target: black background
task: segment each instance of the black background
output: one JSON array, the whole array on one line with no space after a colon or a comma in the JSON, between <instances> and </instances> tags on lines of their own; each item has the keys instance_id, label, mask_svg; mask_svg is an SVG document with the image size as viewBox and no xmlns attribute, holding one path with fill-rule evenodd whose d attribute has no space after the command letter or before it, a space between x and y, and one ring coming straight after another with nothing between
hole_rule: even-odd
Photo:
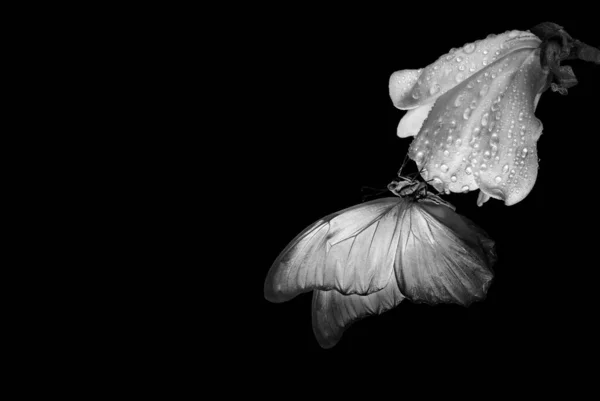
<instances>
[{"instance_id":1,"label":"black background","mask_svg":"<svg viewBox=\"0 0 600 401\"><path fill-rule=\"evenodd\" d=\"M535 114L545 126L538 145L540 167L535 187L521 203L508 207L493 198L481 208L476 206L477 192L445 196L460 212L482 227L496 242L500 261L494 266L495 278L486 299L467 308L455 305L416 305L406 300L393 310L355 323L332 350L321 350L311 328L311 293L282 304L272 304L263 299L263 281L272 262L293 237L318 218L362 202L362 186L383 188L395 178L411 140L396 137L396 126L405 112L394 108L388 94L388 79L395 70L423 68L454 47L513 29L526 30L545 20L560 24L575 38L600 46L596 26L580 17L568 19L561 11L524 17L508 9L478 18L454 16L431 18L413 10L394 9L368 10L347 7L337 10L270 10L276 14L256 20L250 37L244 38L250 49L239 65L252 65L251 72L241 72L235 79L249 84L233 96L235 105L250 108L252 117L237 128L254 143L248 150L248 164L241 174L253 189L247 195L252 213L246 219L252 252L238 263L251 279L246 285L257 306L241 305L233 313L238 322L236 340L263 355L293 361L307 356L376 355L404 355L403 362L427 359L478 363L479 358L507 356L548 362L598 356L597 336L598 223L596 193L600 176L598 92L600 88L599 66L577 61L569 62L580 82L565 97L549 90L542 95ZM416 171L412 160L404 173Z\"/></svg>"}]
</instances>

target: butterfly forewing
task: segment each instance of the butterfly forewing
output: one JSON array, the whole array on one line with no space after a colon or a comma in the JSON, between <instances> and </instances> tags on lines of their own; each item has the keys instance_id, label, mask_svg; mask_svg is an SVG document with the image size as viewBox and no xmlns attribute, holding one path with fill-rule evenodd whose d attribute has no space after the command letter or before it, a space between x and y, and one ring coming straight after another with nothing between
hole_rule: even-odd
<instances>
[{"instance_id":1,"label":"butterfly forewing","mask_svg":"<svg viewBox=\"0 0 600 401\"><path fill-rule=\"evenodd\" d=\"M384 198L361 204L331 215L315 223L295 238L277 258L270 270L265 283L265 297L272 302L284 302L302 293L316 288L323 290L336 290L344 294L354 294L365 295L382 290L393 276L393 266L399 234L398 223L408 201L400 198Z\"/></svg>"},{"instance_id":2,"label":"butterfly forewing","mask_svg":"<svg viewBox=\"0 0 600 401\"><path fill-rule=\"evenodd\" d=\"M402 223L402 239L396 262L396 272L400 290L408 298L416 302L425 302L430 304L443 303L455 303L466 305L485 296L493 275L490 262L493 254L493 241L485 242L473 240L471 231L461 233L445 225L421 207L410 209ZM463 218L448 209L447 213L454 217Z\"/></svg>"}]
</instances>

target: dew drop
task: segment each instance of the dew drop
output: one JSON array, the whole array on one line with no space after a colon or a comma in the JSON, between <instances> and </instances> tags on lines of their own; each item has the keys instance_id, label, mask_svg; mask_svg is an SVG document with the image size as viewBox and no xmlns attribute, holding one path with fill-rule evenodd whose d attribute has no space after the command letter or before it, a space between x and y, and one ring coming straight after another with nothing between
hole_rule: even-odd
<instances>
[{"instance_id":1,"label":"dew drop","mask_svg":"<svg viewBox=\"0 0 600 401\"><path fill-rule=\"evenodd\" d=\"M502 181L502 177L500 176L496 176L495 178L495 182L498 183L500 183Z\"/></svg>"},{"instance_id":2,"label":"dew drop","mask_svg":"<svg viewBox=\"0 0 600 401\"><path fill-rule=\"evenodd\" d=\"M472 53L475 49L475 45L472 43L468 43L470 44L466 44L463 48L464 52L468 54Z\"/></svg>"},{"instance_id":3,"label":"dew drop","mask_svg":"<svg viewBox=\"0 0 600 401\"><path fill-rule=\"evenodd\" d=\"M488 93L489 89L489 85L485 84L484 84L481 89L479 94L480 94L481 97L485 96Z\"/></svg>"},{"instance_id":4,"label":"dew drop","mask_svg":"<svg viewBox=\"0 0 600 401\"><path fill-rule=\"evenodd\" d=\"M483 155L484 159L489 160L491 156L490 151L486 150Z\"/></svg>"},{"instance_id":5,"label":"dew drop","mask_svg":"<svg viewBox=\"0 0 600 401\"><path fill-rule=\"evenodd\" d=\"M457 180L457 179L456 175L452 175L451 177L451 181L454 182L458 181Z\"/></svg>"},{"instance_id":6,"label":"dew drop","mask_svg":"<svg viewBox=\"0 0 600 401\"><path fill-rule=\"evenodd\" d=\"M477 105L477 101L475 100L473 100L470 104L470 106L469 107L474 110L475 108L476 110Z\"/></svg>"},{"instance_id":7,"label":"dew drop","mask_svg":"<svg viewBox=\"0 0 600 401\"><path fill-rule=\"evenodd\" d=\"M468 120L470 116L471 110L470 108L466 108L463 114L463 118L466 120Z\"/></svg>"},{"instance_id":8,"label":"dew drop","mask_svg":"<svg viewBox=\"0 0 600 401\"><path fill-rule=\"evenodd\" d=\"M474 72L476 69L476 65L473 63L471 63L471 65L469 69L470 72Z\"/></svg>"},{"instance_id":9,"label":"dew drop","mask_svg":"<svg viewBox=\"0 0 600 401\"><path fill-rule=\"evenodd\" d=\"M464 97L464 95L462 94L458 96L457 96L455 100L454 105L456 107L460 107L463 101Z\"/></svg>"},{"instance_id":10,"label":"dew drop","mask_svg":"<svg viewBox=\"0 0 600 401\"><path fill-rule=\"evenodd\" d=\"M423 159L424 155L425 154L421 151L419 151L418 153L417 151L416 157L417 161L421 161Z\"/></svg>"},{"instance_id":11,"label":"dew drop","mask_svg":"<svg viewBox=\"0 0 600 401\"><path fill-rule=\"evenodd\" d=\"M462 65L459 65L458 69L461 71L464 71L465 69L465 68L464 64L460 64Z\"/></svg>"},{"instance_id":12,"label":"dew drop","mask_svg":"<svg viewBox=\"0 0 600 401\"><path fill-rule=\"evenodd\" d=\"M524 116L524 112L522 111L521 111L518 116L518 121L523 121Z\"/></svg>"},{"instance_id":13,"label":"dew drop","mask_svg":"<svg viewBox=\"0 0 600 401\"><path fill-rule=\"evenodd\" d=\"M415 100L419 99L420 96L418 92L415 91L412 96Z\"/></svg>"},{"instance_id":14,"label":"dew drop","mask_svg":"<svg viewBox=\"0 0 600 401\"><path fill-rule=\"evenodd\" d=\"M469 191L469 187L470 186L466 185L462 187L462 191L464 192L468 192Z\"/></svg>"},{"instance_id":15,"label":"dew drop","mask_svg":"<svg viewBox=\"0 0 600 401\"><path fill-rule=\"evenodd\" d=\"M461 56L457 56L459 57L456 57L455 61L456 59L456 63L457 62L459 63L463 60Z\"/></svg>"},{"instance_id":16,"label":"dew drop","mask_svg":"<svg viewBox=\"0 0 600 401\"><path fill-rule=\"evenodd\" d=\"M444 173L448 171L449 167L447 165L443 164L442 164L440 168L443 173L444 171Z\"/></svg>"},{"instance_id":17,"label":"dew drop","mask_svg":"<svg viewBox=\"0 0 600 401\"><path fill-rule=\"evenodd\" d=\"M485 66L488 64L487 59L485 59L482 61L482 65Z\"/></svg>"},{"instance_id":18,"label":"dew drop","mask_svg":"<svg viewBox=\"0 0 600 401\"><path fill-rule=\"evenodd\" d=\"M448 157L450 154L451 153L447 150L443 150L445 151L443 152L444 156Z\"/></svg>"},{"instance_id":19,"label":"dew drop","mask_svg":"<svg viewBox=\"0 0 600 401\"><path fill-rule=\"evenodd\" d=\"M481 131L479 127L475 127L472 132L472 136L474 137L478 137L480 133L480 131Z\"/></svg>"},{"instance_id":20,"label":"dew drop","mask_svg":"<svg viewBox=\"0 0 600 401\"><path fill-rule=\"evenodd\" d=\"M484 163L483 162L480 166L481 171L482 170L486 170L487 169L487 165Z\"/></svg>"},{"instance_id":21,"label":"dew drop","mask_svg":"<svg viewBox=\"0 0 600 401\"><path fill-rule=\"evenodd\" d=\"M457 73L456 77L455 78L456 82L461 82L464 78L464 74L462 73Z\"/></svg>"},{"instance_id":22,"label":"dew drop","mask_svg":"<svg viewBox=\"0 0 600 401\"><path fill-rule=\"evenodd\" d=\"M489 114L487 111L482 117L481 121L481 125L484 126L486 126L488 123Z\"/></svg>"},{"instance_id":23,"label":"dew drop","mask_svg":"<svg viewBox=\"0 0 600 401\"><path fill-rule=\"evenodd\" d=\"M472 175L472 168L471 166L467 166L465 169L466 174L470 175L471 173Z\"/></svg>"},{"instance_id":24,"label":"dew drop","mask_svg":"<svg viewBox=\"0 0 600 401\"><path fill-rule=\"evenodd\" d=\"M514 30L512 31L508 34L509 39L510 38L514 38L518 36L519 35L519 31L515 30Z\"/></svg>"},{"instance_id":25,"label":"dew drop","mask_svg":"<svg viewBox=\"0 0 600 401\"><path fill-rule=\"evenodd\" d=\"M482 53L485 55L487 55L489 51L486 49L484 49Z\"/></svg>"},{"instance_id":26,"label":"dew drop","mask_svg":"<svg viewBox=\"0 0 600 401\"><path fill-rule=\"evenodd\" d=\"M436 83L432 85L430 89L430 94L433 95L439 92L440 88L440 85Z\"/></svg>"},{"instance_id":27,"label":"dew drop","mask_svg":"<svg viewBox=\"0 0 600 401\"><path fill-rule=\"evenodd\" d=\"M490 121L488 129L490 133L491 132L495 129L494 128L496 123L493 119L492 121Z\"/></svg>"},{"instance_id":28,"label":"dew drop","mask_svg":"<svg viewBox=\"0 0 600 401\"><path fill-rule=\"evenodd\" d=\"M461 146L462 142L463 141L459 138L458 138L455 143L455 144L457 147Z\"/></svg>"}]
</instances>

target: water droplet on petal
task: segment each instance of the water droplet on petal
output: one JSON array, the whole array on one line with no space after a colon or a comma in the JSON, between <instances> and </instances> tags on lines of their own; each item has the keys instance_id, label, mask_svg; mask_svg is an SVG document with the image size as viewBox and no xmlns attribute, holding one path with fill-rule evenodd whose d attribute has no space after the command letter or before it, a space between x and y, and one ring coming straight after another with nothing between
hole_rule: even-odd
<instances>
[{"instance_id":1,"label":"water droplet on petal","mask_svg":"<svg viewBox=\"0 0 600 401\"><path fill-rule=\"evenodd\" d=\"M455 61L456 59L456 63L457 62L459 63L463 60L461 56L457 56L459 57L456 57Z\"/></svg>"},{"instance_id":2,"label":"water droplet on petal","mask_svg":"<svg viewBox=\"0 0 600 401\"><path fill-rule=\"evenodd\" d=\"M475 127L472 132L472 136L474 137L478 137L480 133L480 131L481 131L479 127Z\"/></svg>"},{"instance_id":3,"label":"water droplet on petal","mask_svg":"<svg viewBox=\"0 0 600 401\"><path fill-rule=\"evenodd\" d=\"M475 100L473 100L470 104L470 106L469 107L474 110L475 108L476 110L477 105L477 101Z\"/></svg>"},{"instance_id":4,"label":"water droplet on petal","mask_svg":"<svg viewBox=\"0 0 600 401\"><path fill-rule=\"evenodd\" d=\"M479 94L480 94L481 97L485 96L488 93L489 89L489 85L485 84L484 84L481 89Z\"/></svg>"},{"instance_id":5,"label":"water droplet on petal","mask_svg":"<svg viewBox=\"0 0 600 401\"><path fill-rule=\"evenodd\" d=\"M456 175L452 175L451 177L451 181L454 182L458 181L457 180L457 179Z\"/></svg>"},{"instance_id":6,"label":"water droplet on petal","mask_svg":"<svg viewBox=\"0 0 600 401\"><path fill-rule=\"evenodd\" d=\"M470 186L466 185L462 187L462 191L464 192L468 192L469 191L469 187Z\"/></svg>"},{"instance_id":7,"label":"water droplet on petal","mask_svg":"<svg viewBox=\"0 0 600 401\"><path fill-rule=\"evenodd\" d=\"M454 104L455 107L457 107L461 106L462 102L463 102L464 96L465 95L461 94L460 95L456 97Z\"/></svg>"},{"instance_id":8,"label":"water droplet on petal","mask_svg":"<svg viewBox=\"0 0 600 401\"><path fill-rule=\"evenodd\" d=\"M463 48L463 51L468 54L472 53L475 49L475 45L472 43L468 43L470 44L466 44Z\"/></svg>"},{"instance_id":9,"label":"water droplet on petal","mask_svg":"<svg viewBox=\"0 0 600 401\"><path fill-rule=\"evenodd\" d=\"M471 110L470 108L466 108L463 114L463 118L466 120L468 120L470 116Z\"/></svg>"},{"instance_id":10,"label":"water droplet on petal","mask_svg":"<svg viewBox=\"0 0 600 401\"><path fill-rule=\"evenodd\" d=\"M432 85L430 89L430 95L433 95L439 92L440 88L440 85L436 83Z\"/></svg>"},{"instance_id":11,"label":"water droplet on petal","mask_svg":"<svg viewBox=\"0 0 600 401\"><path fill-rule=\"evenodd\" d=\"M443 155L444 153L444 156L448 157L450 153L448 150L444 150Z\"/></svg>"},{"instance_id":12,"label":"water droplet on petal","mask_svg":"<svg viewBox=\"0 0 600 401\"><path fill-rule=\"evenodd\" d=\"M487 55L489 51L486 49L484 49L482 53L485 55Z\"/></svg>"},{"instance_id":13,"label":"water droplet on petal","mask_svg":"<svg viewBox=\"0 0 600 401\"><path fill-rule=\"evenodd\" d=\"M420 96L418 92L416 91L415 91L412 96L415 100L419 99Z\"/></svg>"},{"instance_id":14,"label":"water droplet on petal","mask_svg":"<svg viewBox=\"0 0 600 401\"><path fill-rule=\"evenodd\" d=\"M447 165L443 164L442 164L440 168L443 173L444 171L444 173L448 171L449 167Z\"/></svg>"},{"instance_id":15,"label":"water droplet on petal","mask_svg":"<svg viewBox=\"0 0 600 401\"><path fill-rule=\"evenodd\" d=\"M486 170L487 169L487 165L484 163L483 162L480 166L481 171L482 170Z\"/></svg>"},{"instance_id":16,"label":"water droplet on petal","mask_svg":"<svg viewBox=\"0 0 600 401\"><path fill-rule=\"evenodd\" d=\"M500 176L496 176L495 178L495 182L498 183L500 183L502 181L502 177Z\"/></svg>"},{"instance_id":17,"label":"water droplet on petal","mask_svg":"<svg viewBox=\"0 0 600 401\"><path fill-rule=\"evenodd\" d=\"M463 64L459 65L458 69L461 71L464 71L465 70L465 66L466 65Z\"/></svg>"},{"instance_id":18,"label":"water droplet on petal","mask_svg":"<svg viewBox=\"0 0 600 401\"><path fill-rule=\"evenodd\" d=\"M509 168L508 164L505 164L503 167L502 171L503 173L507 173Z\"/></svg>"},{"instance_id":19,"label":"water droplet on petal","mask_svg":"<svg viewBox=\"0 0 600 401\"><path fill-rule=\"evenodd\" d=\"M524 113L525 112L521 111L518 116L518 120L521 121L523 121Z\"/></svg>"},{"instance_id":20,"label":"water droplet on petal","mask_svg":"<svg viewBox=\"0 0 600 401\"><path fill-rule=\"evenodd\" d=\"M417 161L419 161L419 163L424 156L424 153L422 151L418 151L420 152L417 152L416 157Z\"/></svg>"},{"instance_id":21,"label":"water droplet on petal","mask_svg":"<svg viewBox=\"0 0 600 401\"><path fill-rule=\"evenodd\" d=\"M455 143L455 144L457 147L461 146L462 142L463 141L459 138L458 138Z\"/></svg>"},{"instance_id":22,"label":"water droplet on petal","mask_svg":"<svg viewBox=\"0 0 600 401\"><path fill-rule=\"evenodd\" d=\"M481 120L481 124L482 126L486 126L488 123L489 113L487 112L485 113L484 113Z\"/></svg>"},{"instance_id":23,"label":"water droplet on petal","mask_svg":"<svg viewBox=\"0 0 600 401\"><path fill-rule=\"evenodd\" d=\"M466 174L470 175L471 173L472 175L472 168L471 166L467 166L465 169Z\"/></svg>"},{"instance_id":24,"label":"water droplet on petal","mask_svg":"<svg viewBox=\"0 0 600 401\"><path fill-rule=\"evenodd\" d=\"M457 73L456 77L455 78L456 82L461 82L464 78L464 74L462 73Z\"/></svg>"},{"instance_id":25,"label":"water droplet on petal","mask_svg":"<svg viewBox=\"0 0 600 401\"><path fill-rule=\"evenodd\" d=\"M490 151L486 150L483 155L484 159L489 160L491 156L491 155Z\"/></svg>"}]
</instances>

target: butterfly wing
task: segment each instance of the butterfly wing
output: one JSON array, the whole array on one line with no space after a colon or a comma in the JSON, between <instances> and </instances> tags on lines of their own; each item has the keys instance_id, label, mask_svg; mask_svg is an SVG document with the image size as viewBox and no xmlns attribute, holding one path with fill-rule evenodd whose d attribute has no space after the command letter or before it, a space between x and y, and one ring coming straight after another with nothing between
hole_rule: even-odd
<instances>
[{"instance_id":1,"label":"butterfly wing","mask_svg":"<svg viewBox=\"0 0 600 401\"><path fill-rule=\"evenodd\" d=\"M444 303L454 303L468 305L474 301L484 299L493 277L491 267L496 259L493 242L486 233L467 219L444 206L424 201L406 210L401 229L401 243L397 250L396 273L400 290L406 297L415 302L424 302L429 304Z\"/></svg>"},{"instance_id":2,"label":"butterfly wing","mask_svg":"<svg viewBox=\"0 0 600 401\"><path fill-rule=\"evenodd\" d=\"M367 295L362 296L356 294L344 295L335 290L325 291L315 290L313 294L312 324L314 334L322 348L330 348L337 344L344 331L357 321L369 315L380 314L398 305L404 298L398 287L396 280L392 279L385 288L380 291Z\"/></svg>"},{"instance_id":3,"label":"butterfly wing","mask_svg":"<svg viewBox=\"0 0 600 401\"><path fill-rule=\"evenodd\" d=\"M267 276L264 288L265 298L272 302L284 302L302 293L317 289L328 291L335 290L345 295L367 295L384 289L393 277L393 265L400 236L399 223L409 201L397 197L379 199L361 204L330 215L318 221L299 234L276 259Z\"/></svg>"}]
</instances>

